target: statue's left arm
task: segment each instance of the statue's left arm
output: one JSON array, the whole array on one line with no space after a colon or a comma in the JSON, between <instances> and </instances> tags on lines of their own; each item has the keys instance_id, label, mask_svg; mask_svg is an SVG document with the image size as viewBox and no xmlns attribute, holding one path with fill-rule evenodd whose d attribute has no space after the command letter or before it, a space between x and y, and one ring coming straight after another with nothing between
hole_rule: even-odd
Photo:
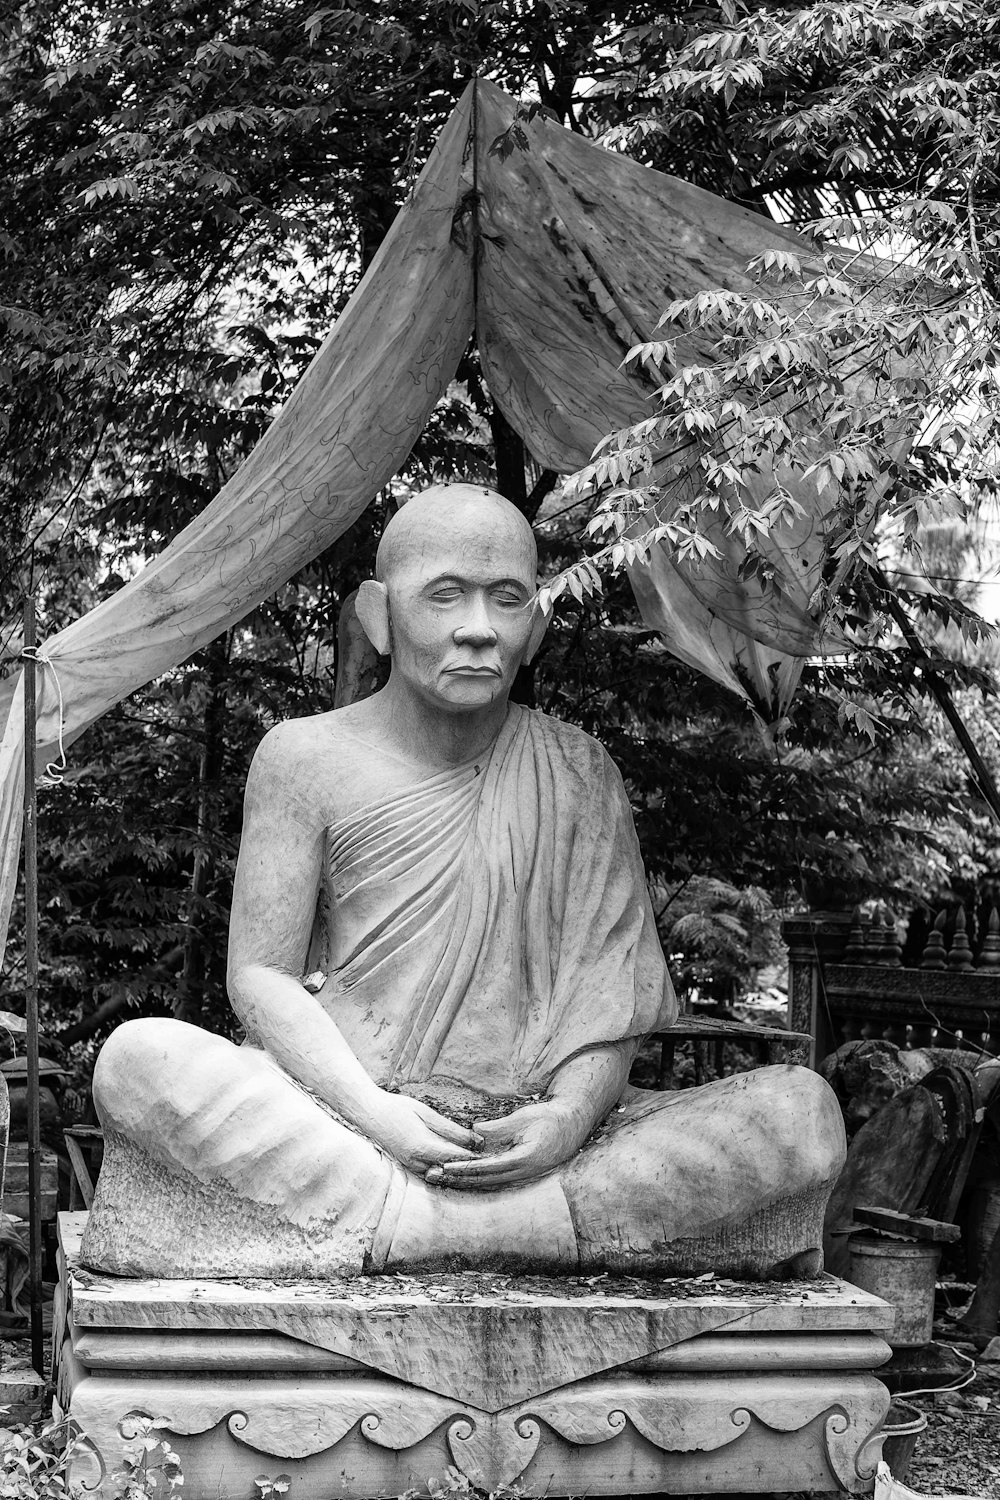
<instances>
[{"instance_id":1,"label":"statue's left arm","mask_svg":"<svg viewBox=\"0 0 1000 1500\"><path fill-rule=\"evenodd\" d=\"M497 1121L476 1121L475 1128L486 1144L484 1156L448 1163L443 1170L446 1184L469 1189L491 1189L537 1178L556 1168L576 1154L622 1096L641 1039L631 1038L580 1053L566 1061L556 1072L544 1097Z\"/></svg>"}]
</instances>

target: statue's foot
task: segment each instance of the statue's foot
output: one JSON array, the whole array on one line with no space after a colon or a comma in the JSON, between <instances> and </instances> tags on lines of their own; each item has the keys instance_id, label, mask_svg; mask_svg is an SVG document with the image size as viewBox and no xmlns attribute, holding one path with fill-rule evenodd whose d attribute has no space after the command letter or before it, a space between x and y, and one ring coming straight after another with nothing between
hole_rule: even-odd
<instances>
[{"instance_id":1,"label":"statue's foot","mask_svg":"<svg viewBox=\"0 0 1000 1500\"><path fill-rule=\"evenodd\" d=\"M474 1269L516 1272L539 1271L573 1273L580 1265L575 1228L559 1173L551 1173L543 1178L488 1193L428 1186L423 1179L408 1175L394 1208L391 1195L377 1233L371 1269Z\"/></svg>"}]
</instances>

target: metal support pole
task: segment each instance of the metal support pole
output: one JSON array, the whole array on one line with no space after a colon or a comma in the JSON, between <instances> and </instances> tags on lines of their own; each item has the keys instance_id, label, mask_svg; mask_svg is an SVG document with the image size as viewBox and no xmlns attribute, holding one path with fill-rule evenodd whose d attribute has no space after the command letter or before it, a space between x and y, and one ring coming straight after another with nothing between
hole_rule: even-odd
<instances>
[{"instance_id":1,"label":"metal support pole","mask_svg":"<svg viewBox=\"0 0 1000 1500\"><path fill-rule=\"evenodd\" d=\"M29 1265L30 1323L33 1367L40 1377L45 1375L42 1321L41 1164L39 1098L37 820L35 763L36 757L36 669L33 654L36 643L35 599L30 594L25 598L23 632L25 653L24 662L24 835L25 889L27 1109L28 1113Z\"/></svg>"}]
</instances>

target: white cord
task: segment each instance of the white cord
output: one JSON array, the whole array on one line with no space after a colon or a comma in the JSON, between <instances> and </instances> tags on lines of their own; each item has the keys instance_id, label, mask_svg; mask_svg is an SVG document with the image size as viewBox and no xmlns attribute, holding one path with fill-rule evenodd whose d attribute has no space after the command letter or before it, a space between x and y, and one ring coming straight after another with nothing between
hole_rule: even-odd
<instances>
[{"instance_id":1,"label":"white cord","mask_svg":"<svg viewBox=\"0 0 1000 1500\"><path fill-rule=\"evenodd\" d=\"M53 786L62 784L68 766L64 745L64 702L60 680L52 659L42 653L38 647L28 647L21 650L21 659L30 660L47 668L51 671L57 689L59 710L58 733L58 741L59 761L47 763L45 777L38 778L38 785Z\"/></svg>"},{"instance_id":2,"label":"white cord","mask_svg":"<svg viewBox=\"0 0 1000 1500\"><path fill-rule=\"evenodd\" d=\"M951 1383L945 1385L911 1391L901 1391L897 1393L902 1401L906 1401L913 1397L933 1394L934 1395L955 1392L962 1389L974 1381L978 1372L976 1361L951 1345L951 1352L966 1362L969 1367L966 1371L961 1372Z\"/></svg>"}]
</instances>

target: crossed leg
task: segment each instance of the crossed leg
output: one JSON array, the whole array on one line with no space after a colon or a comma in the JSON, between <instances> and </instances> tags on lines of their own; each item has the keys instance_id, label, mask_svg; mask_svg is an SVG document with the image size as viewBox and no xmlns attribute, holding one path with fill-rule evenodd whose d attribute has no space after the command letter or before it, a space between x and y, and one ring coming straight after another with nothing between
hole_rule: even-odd
<instances>
[{"instance_id":1,"label":"crossed leg","mask_svg":"<svg viewBox=\"0 0 1000 1500\"><path fill-rule=\"evenodd\" d=\"M708 1269L759 1277L785 1265L806 1274L818 1268L823 1210L843 1158L843 1129L833 1093L818 1076L800 1068L769 1068L684 1093L632 1098L571 1162L543 1179L488 1194L429 1186L317 1103L258 1049L240 1047L179 1021L148 1020L125 1023L104 1046L95 1072L94 1095L107 1138L105 1161L83 1243L83 1262L97 1269L130 1276L307 1278L399 1267L510 1266L536 1270L609 1268L634 1273L684 1274Z\"/></svg>"}]
</instances>

